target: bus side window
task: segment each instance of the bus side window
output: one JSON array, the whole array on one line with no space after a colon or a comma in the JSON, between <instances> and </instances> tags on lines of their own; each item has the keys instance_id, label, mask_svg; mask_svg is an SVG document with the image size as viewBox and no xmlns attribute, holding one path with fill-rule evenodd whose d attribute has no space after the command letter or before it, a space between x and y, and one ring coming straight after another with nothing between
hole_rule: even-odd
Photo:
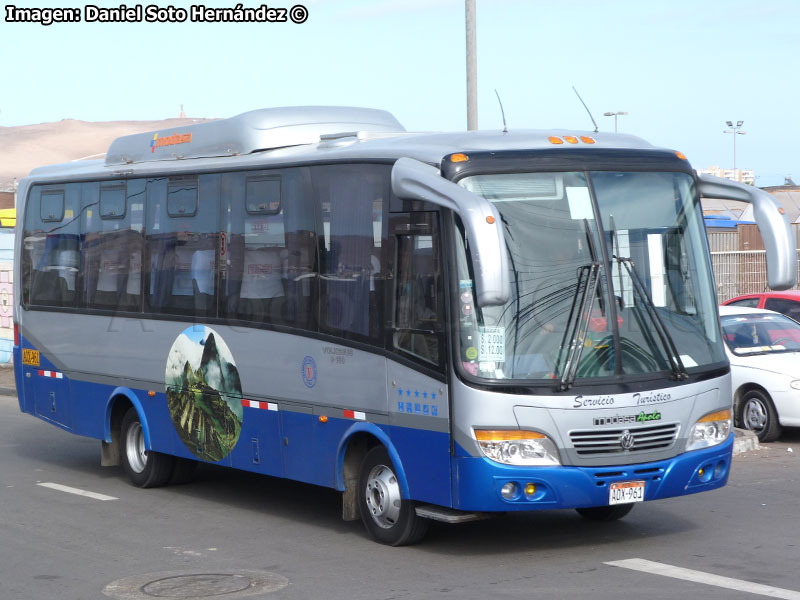
<instances>
[{"instance_id":1,"label":"bus side window","mask_svg":"<svg viewBox=\"0 0 800 600\"><path fill-rule=\"evenodd\" d=\"M441 333L443 329L443 293L437 234L429 235L396 235L397 247L397 271L395 305L395 330L393 334L393 344L395 348L404 351L425 362L440 366L444 358Z\"/></svg>"},{"instance_id":2,"label":"bus side window","mask_svg":"<svg viewBox=\"0 0 800 600\"><path fill-rule=\"evenodd\" d=\"M57 186L34 186L29 195L23 240L23 300L33 305L60 307L76 307L78 287L78 274L80 266L80 183Z\"/></svg>"},{"instance_id":3,"label":"bus side window","mask_svg":"<svg viewBox=\"0 0 800 600\"><path fill-rule=\"evenodd\" d=\"M383 289L387 277L385 213L390 195L390 167L381 165L348 164L315 168L313 173L316 195L322 218L324 242L322 248L320 317L322 330L348 338L368 340L383 346L382 324L383 304Z\"/></svg>"},{"instance_id":4,"label":"bus side window","mask_svg":"<svg viewBox=\"0 0 800 600\"><path fill-rule=\"evenodd\" d=\"M84 305L91 308L131 311L138 311L141 307L141 270L143 243L142 235L145 180L137 180L83 184L83 205L84 261L82 271L84 283Z\"/></svg>"},{"instance_id":5,"label":"bus side window","mask_svg":"<svg viewBox=\"0 0 800 600\"><path fill-rule=\"evenodd\" d=\"M216 316L216 282L218 237L217 218L220 187L220 175L200 175L200 176L161 178L148 181L147 247L149 262L148 306L151 311L197 317Z\"/></svg>"},{"instance_id":6,"label":"bus side window","mask_svg":"<svg viewBox=\"0 0 800 600\"><path fill-rule=\"evenodd\" d=\"M307 329L312 327L311 306L316 276L316 256L313 212L310 208L310 183L307 169L288 169L280 171L237 173L227 173L222 176L221 227L225 237L221 274L221 316L253 322L295 326Z\"/></svg>"}]
</instances>

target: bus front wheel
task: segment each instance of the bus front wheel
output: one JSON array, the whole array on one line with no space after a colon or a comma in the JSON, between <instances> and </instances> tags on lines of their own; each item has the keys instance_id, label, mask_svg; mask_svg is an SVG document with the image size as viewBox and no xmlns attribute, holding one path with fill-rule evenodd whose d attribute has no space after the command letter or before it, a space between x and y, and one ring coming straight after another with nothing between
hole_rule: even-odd
<instances>
[{"instance_id":1,"label":"bus front wheel","mask_svg":"<svg viewBox=\"0 0 800 600\"><path fill-rule=\"evenodd\" d=\"M163 486L169 479L173 470L173 457L145 449L144 431L135 407L130 407L122 420L120 437L121 441L120 460L123 469L134 486L144 488Z\"/></svg>"},{"instance_id":2,"label":"bus front wheel","mask_svg":"<svg viewBox=\"0 0 800 600\"><path fill-rule=\"evenodd\" d=\"M358 502L361 519L370 535L378 542L393 546L409 545L420 541L427 531L429 521L416 515L414 502L402 498L400 488L395 469L387 451L383 446L376 446L366 454L360 469Z\"/></svg>"}]
</instances>

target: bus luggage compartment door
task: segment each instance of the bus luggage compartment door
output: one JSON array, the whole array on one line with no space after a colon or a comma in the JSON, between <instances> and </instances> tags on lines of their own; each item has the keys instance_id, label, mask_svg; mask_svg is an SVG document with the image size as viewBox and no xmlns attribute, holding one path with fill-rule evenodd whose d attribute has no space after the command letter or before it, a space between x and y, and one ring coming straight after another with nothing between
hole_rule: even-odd
<instances>
[{"instance_id":1,"label":"bus luggage compartment door","mask_svg":"<svg viewBox=\"0 0 800 600\"><path fill-rule=\"evenodd\" d=\"M314 452L314 417L312 408L303 406L288 406L285 410L281 409L281 433L282 457L284 477L308 483L315 483L315 464L316 458Z\"/></svg>"},{"instance_id":2,"label":"bus luggage compartment door","mask_svg":"<svg viewBox=\"0 0 800 600\"><path fill-rule=\"evenodd\" d=\"M35 415L41 418L61 425L69 429L72 429L70 405L70 387L69 380L64 377L63 373L50 371L32 370L32 376L35 400L34 405Z\"/></svg>"}]
</instances>

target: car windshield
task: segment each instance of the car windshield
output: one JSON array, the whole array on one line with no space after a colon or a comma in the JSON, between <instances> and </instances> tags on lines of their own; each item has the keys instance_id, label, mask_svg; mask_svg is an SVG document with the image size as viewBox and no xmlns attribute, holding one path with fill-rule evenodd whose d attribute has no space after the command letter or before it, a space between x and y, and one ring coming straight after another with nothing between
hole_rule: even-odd
<instances>
[{"instance_id":1,"label":"car windshield","mask_svg":"<svg viewBox=\"0 0 800 600\"><path fill-rule=\"evenodd\" d=\"M800 324L791 319L779 314L754 314L727 315L720 318L725 341L728 346L733 353L740 356L758 354L800 351Z\"/></svg>"},{"instance_id":2,"label":"car windshield","mask_svg":"<svg viewBox=\"0 0 800 600\"><path fill-rule=\"evenodd\" d=\"M684 172L596 172L502 173L468 176L458 183L493 202L501 215L509 258L511 297L504 306L476 307L465 236L460 232L458 309L461 334L461 364L468 373L487 379L558 379L563 389L582 379L672 371L679 378L690 368L724 362L705 234L692 177Z\"/></svg>"}]
</instances>

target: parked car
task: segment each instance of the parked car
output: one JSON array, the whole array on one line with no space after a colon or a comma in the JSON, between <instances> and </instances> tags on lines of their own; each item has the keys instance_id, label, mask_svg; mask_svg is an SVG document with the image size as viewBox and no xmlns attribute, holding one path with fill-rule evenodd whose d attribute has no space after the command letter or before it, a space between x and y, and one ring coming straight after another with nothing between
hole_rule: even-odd
<instances>
[{"instance_id":1,"label":"parked car","mask_svg":"<svg viewBox=\"0 0 800 600\"><path fill-rule=\"evenodd\" d=\"M780 292L774 291L737 296L722 303L727 306L734 306L758 308L762 308L775 311L790 317L800 322L800 290L789 290Z\"/></svg>"},{"instance_id":2,"label":"parked car","mask_svg":"<svg viewBox=\"0 0 800 600\"><path fill-rule=\"evenodd\" d=\"M768 310L738 306L720 306L720 317L722 330L731 367L734 398L734 419L737 426L753 431L763 443L778 439L783 426L800 426L800 323L781 314Z\"/></svg>"}]
</instances>

